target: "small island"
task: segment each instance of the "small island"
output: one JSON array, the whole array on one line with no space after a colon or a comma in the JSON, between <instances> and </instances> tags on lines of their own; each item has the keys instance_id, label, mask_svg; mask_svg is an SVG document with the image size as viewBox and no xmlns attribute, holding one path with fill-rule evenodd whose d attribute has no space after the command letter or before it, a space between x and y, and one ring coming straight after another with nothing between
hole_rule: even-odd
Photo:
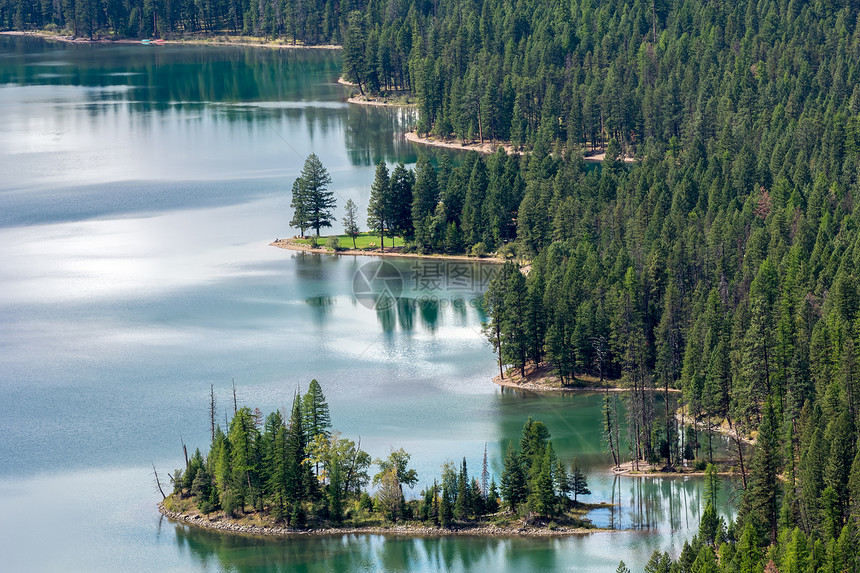
<instances>
[{"instance_id":1,"label":"small island","mask_svg":"<svg viewBox=\"0 0 860 573\"><path fill-rule=\"evenodd\" d=\"M332 430L328 406L319 383L312 379L306 394L295 396L289 416L276 410L265 417L260 410L235 405L226 432L215 422L214 388L210 408L211 442L207 456L198 449L187 459L185 469L177 469L171 476L173 491L157 506L165 517L200 527L236 533L256 535L328 535L350 533L405 535L552 536L587 533L599 530L585 516L590 510L610 505L606 503L583 503L578 497L591 494L580 460L563 461L556 456L546 425L530 418L525 422L519 447L509 444L499 485L488 470L486 449L479 471L471 474L465 457L458 463L448 461L433 482L408 499L403 490L413 488L420 482L416 471L408 466L412 455L402 449L392 450L385 459L374 459L355 442ZM371 476L372 465L379 469Z\"/></svg>"}]
</instances>

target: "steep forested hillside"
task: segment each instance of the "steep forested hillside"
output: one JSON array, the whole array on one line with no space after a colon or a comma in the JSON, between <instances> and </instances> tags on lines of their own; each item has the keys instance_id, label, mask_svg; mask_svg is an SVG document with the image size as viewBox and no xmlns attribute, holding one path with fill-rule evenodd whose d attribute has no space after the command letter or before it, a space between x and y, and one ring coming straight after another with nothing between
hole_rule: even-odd
<instances>
[{"instance_id":1,"label":"steep forested hillside","mask_svg":"<svg viewBox=\"0 0 860 573\"><path fill-rule=\"evenodd\" d=\"M795 160L798 150L777 142L773 132L783 133L795 119L807 158L812 159L819 144L827 147L845 133L850 101L860 106L860 92L856 89L860 64L860 42L856 3L839 1L800 2L796 1L728 2L645 0L574 0L570 2L485 0L414 2L369 3L364 12L351 14L344 44L345 76L372 90L399 86L413 89L422 99L421 131L470 139L501 139L529 145L540 138L583 146L598 146L615 137L625 150L644 152L648 146L707 146L720 141L721 150L745 156L761 151Z\"/></svg>"},{"instance_id":2,"label":"steep forested hillside","mask_svg":"<svg viewBox=\"0 0 860 573\"><path fill-rule=\"evenodd\" d=\"M714 570L719 545L719 567L728 571L775 567L787 570L853 571L856 567L856 521L860 516L860 372L858 368L860 239L857 232L860 164L860 5L846 2L487 2L414 3L405 19L373 11L351 15L344 48L344 73L364 90L413 89L422 101L419 131L469 140L510 140L533 152L522 158L497 153L486 160L473 155L456 168L425 169L424 181L437 182L439 202L435 216L413 221L415 247L426 250L489 249L524 256L533 262L528 278L511 268L500 275L488 294L489 337L499 348L502 362L519 367L547 359L565 380L585 372L621 377L630 388L626 423L632 445L631 458L678 464L683 457L710 457L694 435L686 456L674 421L676 406L705 426L722 423L757 442L752 459L744 459L740 441L732 464L740 474L744 490L738 521L723 532L711 521L675 566L682 571ZM583 168L581 150L606 146L609 159L598 172ZM669 398L657 413L651 389L682 388L680 401ZM632 168L618 163L622 152L640 158ZM658 555L652 570L664 570Z\"/></svg>"}]
</instances>

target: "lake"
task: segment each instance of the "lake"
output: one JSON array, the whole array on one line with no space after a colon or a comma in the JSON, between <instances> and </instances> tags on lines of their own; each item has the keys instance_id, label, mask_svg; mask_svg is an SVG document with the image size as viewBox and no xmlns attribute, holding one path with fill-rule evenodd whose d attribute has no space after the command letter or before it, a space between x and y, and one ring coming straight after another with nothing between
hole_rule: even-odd
<instances>
[{"instance_id":1,"label":"lake","mask_svg":"<svg viewBox=\"0 0 860 573\"><path fill-rule=\"evenodd\" d=\"M504 391L489 382L496 370L493 352L482 336L480 300L489 267L457 262L437 268L412 260L387 260L403 278L404 298L393 308L373 308L354 295L354 278L379 259L297 253L268 246L275 238L291 236L289 191L308 153L315 152L331 174L340 217L347 198L357 202L363 221L376 161L414 163L420 150L401 135L415 119L413 111L347 105L347 89L338 84L339 52L226 47L65 44L0 35L0 345L0 526L4 569L33 571L544 571L614 571L620 558L639 571L654 549L676 552L697 529L702 497L701 479L636 479L612 477L599 434L599 394L537 396ZM182 464L181 442L205 449L209 434L208 405L210 385L214 385L220 420L232 405L231 384L235 382L239 403L268 412L288 405L313 377L319 380L330 404L334 427L377 457L401 446L410 452L422 486L433 481L445 461L465 458L476 472L486 444L492 471L498 481L506 442L517 438L528 415L547 423L560 458L580 457L588 470L592 501L614 501L618 506L590 514L596 524L621 530L559 539L400 538L337 536L308 539L263 539L227 536L172 523L158 514L152 464L164 477ZM732 512L725 486L721 514ZM443 278L438 284L421 280L432 272Z\"/></svg>"}]
</instances>

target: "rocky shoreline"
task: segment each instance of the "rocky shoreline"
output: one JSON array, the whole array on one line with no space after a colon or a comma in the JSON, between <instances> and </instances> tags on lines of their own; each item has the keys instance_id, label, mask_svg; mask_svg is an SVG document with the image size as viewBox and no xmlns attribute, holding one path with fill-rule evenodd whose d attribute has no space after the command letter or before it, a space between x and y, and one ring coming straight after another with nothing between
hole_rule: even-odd
<instances>
[{"instance_id":1,"label":"rocky shoreline","mask_svg":"<svg viewBox=\"0 0 860 573\"><path fill-rule=\"evenodd\" d=\"M161 501L158 505L159 512L169 519L197 527L234 534L258 536L276 536L280 537L301 536L329 536L357 534L362 535L376 535L422 537L464 536L487 537L559 537L609 531L604 529L571 528L560 526L552 529L526 526L499 527L493 524L447 529L417 525L393 525L389 527L353 527L314 529L295 529L288 527L272 527L242 524L224 520L212 519L199 515L189 515L168 510Z\"/></svg>"}]
</instances>

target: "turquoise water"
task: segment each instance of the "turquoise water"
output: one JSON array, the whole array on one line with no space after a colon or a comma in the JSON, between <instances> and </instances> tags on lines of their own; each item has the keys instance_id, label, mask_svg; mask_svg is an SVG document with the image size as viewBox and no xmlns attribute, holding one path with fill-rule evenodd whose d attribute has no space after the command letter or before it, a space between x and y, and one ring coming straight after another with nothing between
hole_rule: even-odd
<instances>
[{"instance_id":1,"label":"turquoise water","mask_svg":"<svg viewBox=\"0 0 860 573\"><path fill-rule=\"evenodd\" d=\"M381 311L368 308L352 295L355 273L373 258L308 255L268 247L273 239L290 235L289 190L307 153L316 152L331 173L340 208L349 197L365 208L376 161L413 163L419 150L401 136L412 112L346 105L337 52L177 46L71 45L0 36L0 322L0 531L8 570L61 571L487 571L561 570L614 571L620 558L640 568L654 548L676 551L697 527L702 482L694 479L616 479L606 471L609 461L599 441L599 395L537 396L504 392L489 382L495 370L494 356L480 334L480 280L447 288L413 288L414 261L391 260L406 280L407 298L426 301ZM239 402L268 411L286 406L311 378L319 379L330 404L335 427L377 457L402 446L411 453L423 485L436 477L443 462L464 457L477 470L486 443L493 473L500 475L502 453L529 415L548 422L560 457L580 456L588 469L593 501L614 500L618 508L592 513L595 523L625 531L551 540L450 538L420 540L358 536L279 540L225 536L173 524L159 516L151 464L165 475L182 464L181 439L192 448L207 444L209 384L215 386L220 415L231 405L230 380L235 380Z\"/></svg>"}]
</instances>

